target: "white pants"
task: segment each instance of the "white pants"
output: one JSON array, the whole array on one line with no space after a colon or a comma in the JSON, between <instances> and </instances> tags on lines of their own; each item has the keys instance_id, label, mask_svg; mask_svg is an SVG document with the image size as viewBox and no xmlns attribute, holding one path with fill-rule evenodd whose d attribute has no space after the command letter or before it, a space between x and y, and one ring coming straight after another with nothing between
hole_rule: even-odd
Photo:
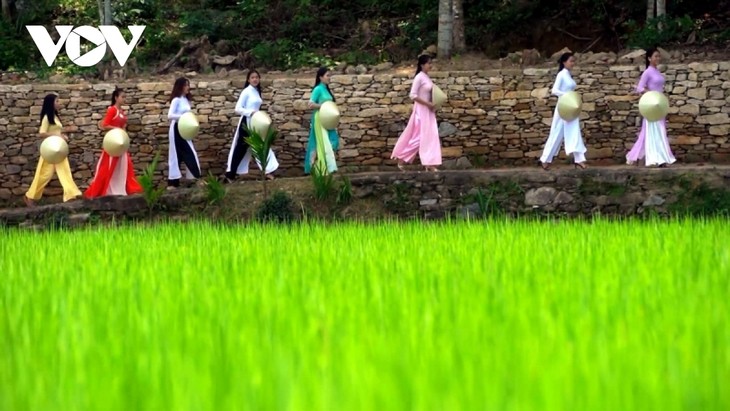
<instances>
[{"instance_id":1,"label":"white pants","mask_svg":"<svg viewBox=\"0 0 730 411\"><path fill-rule=\"evenodd\" d=\"M559 116L557 106L555 109L549 136L540 159L541 163L551 163L553 158L558 154L561 145L565 140L565 150L568 155L572 154L576 163L581 163L586 161L585 154L586 148L583 142L580 127L579 118L568 122L564 120Z\"/></svg>"},{"instance_id":2,"label":"white pants","mask_svg":"<svg viewBox=\"0 0 730 411\"><path fill-rule=\"evenodd\" d=\"M168 180L176 180L181 178L182 174L180 168L180 158L179 160L175 142L175 135L174 128L177 122L175 119L170 125L168 134L169 140L168 163ZM202 173L198 156L192 141L186 139L186 142L189 146L195 158L198 168ZM186 166L186 179L195 179L195 177Z\"/></svg>"},{"instance_id":3,"label":"white pants","mask_svg":"<svg viewBox=\"0 0 730 411\"><path fill-rule=\"evenodd\" d=\"M238 143L239 132L241 123L246 116L242 116L236 128L229 153L226 172L231 172L233 158L236 147ZM237 175L247 174L249 171L249 165L253 157L251 148L249 146L242 160L235 171ZM267 161L267 165L265 173L268 174L272 173L278 169L279 164L273 151L273 149L270 149ZM257 160L256 160L259 170L261 170L261 163ZM250 123L250 118L246 121Z\"/></svg>"},{"instance_id":4,"label":"white pants","mask_svg":"<svg viewBox=\"0 0 730 411\"><path fill-rule=\"evenodd\" d=\"M645 157L646 165L649 166L667 164L673 164L676 160L669 149L665 126L662 121L655 121L651 122L647 121L646 126L645 149Z\"/></svg>"}]
</instances>

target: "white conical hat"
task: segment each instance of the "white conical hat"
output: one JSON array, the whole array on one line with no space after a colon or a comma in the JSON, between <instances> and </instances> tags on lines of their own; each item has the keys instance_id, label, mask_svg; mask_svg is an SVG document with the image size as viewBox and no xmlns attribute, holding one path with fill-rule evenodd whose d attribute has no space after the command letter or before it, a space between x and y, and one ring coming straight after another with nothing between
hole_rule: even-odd
<instances>
[{"instance_id":1,"label":"white conical hat","mask_svg":"<svg viewBox=\"0 0 730 411\"><path fill-rule=\"evenodd\" d=\"M663 118L667 115L669 107L669 101L665 95L656 91L650 91L643 94L639 102L639 110L642 116L649 121L657 121Z\"/></svg>"},{"instance_id":2,"label":"white conical hat","mask_svg":"<svg viewBox=\"0 0 730 411\"><path fill-rule=\"evenodd\" d=\"M448 99L447 94L440 88L436 85L434 83L432 90L432 103L436 106L442 106Z\"/></svg>"},{"instance_id":3,"label":"white conical hat","mask_svg":"<svg viewBox=\"0 0 730 411\"><path fill-rule=\"evenodd\" d=\"M270 116L266 112L260 111L256 111L251 117L251 128L263 138L266 138L269 129L272 123Z\"/></svg>"},{"instance_id":4,"label":"white conical hat","mask_svg":"<svg viewBox=\"0 0 730 411\"><path fill-rule=\"evenodd\" d=\"M572 91L564 94L559 98L557 108L558 106L558 112L561 118L566 121L570 121L574 120L580 116L582 103L581 97L576 91Z\"/></svg>"},{"instance_id":5,"label":"white conical hat","mask_svg":"<svg viewBox=\"0 0 730 411\"><path fill-rule=\"evenodd\" d=\"M118 157L124 154L128 150L130 143L129 137L125 130L118 128L114 128L106 133L103 140L103 148L111 157Z\"/></svg>"},{"instance_id":6,"label":"white conical hat","mask_svg":"<svg viewBox=\"0 0 730 411\"><path fill-rule=\"evenodd\" d=\"M195 115L191 112L186 112L188 113L183 114L178 121L178 127L181 137L187 140L191 140L196 137L199 129L199 123Z\"/></svg>"},{"instance_id":7,"label":"white conical hat","mask_svg":"<svg viewBox=\"0 0 730 411\"><path fill-rule=\"evenodd\" d=\"M61 136L51 136L44 139L40 147L40 153L42 158L47 162L51 164L58 164L68 157L69 149L67 142Z\"/></svg>"},{"instance_id":8,"label":"white conical hat","mask_svg":"<svg viewBox=\"0 0 730 411\"><path fill-rule=\"evenodd\" d=\"M336 104L331 101L327 101L322 104L319 110L319 118L322 125L325 129L330 130L335 130L339 124L340 118L340 112Z\"/></svg>"}]
</instances>

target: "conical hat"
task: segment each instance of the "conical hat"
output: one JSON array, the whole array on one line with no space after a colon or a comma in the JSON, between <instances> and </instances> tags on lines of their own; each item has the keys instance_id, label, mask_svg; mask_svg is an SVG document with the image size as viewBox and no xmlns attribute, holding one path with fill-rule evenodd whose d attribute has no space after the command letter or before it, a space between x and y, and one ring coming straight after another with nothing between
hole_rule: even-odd
<instances>
[{"instance_id":1,"label":"conical hat","mask_svg":"<svg viewBox=\"0 0 730 411\"><path fill-rule=\"evenodd\" d=\"M436 106L442 106L447 100L448 99L446 93L440 88L436 85L434 83L432 90L432 103Z\"/></svg>"},{"instance_id":2,"label":"conical hat","mask_svg":"<svg viewBox=\"0 0 730 411\"><path fill-rule=\"evenodd\" d=\"M127 150L129 148L130 142L128 135L125 130L118 128L114 128L106 133L103 140L103 148L111 157L118 157L124 154Z\"/></svg>"},{"instance_id":3,"label":"conical hat","mask_svg":"<svg viewBox=\"0 0 730 411\"><path fill-rule=\"evenodd\" d=\"M582 103L581 97L576 91L572 91L564 94L559 98L557 108L558 106L558 112L561 118L565 121L570 121L574 120L580 116Z\"/></svg>"},{"instance_id":4,"label":"conical hat","mask_svg":"<svg viewBox=\"0 0 730 411\"><path fill-rule=\"evenodd\" d=\"M42 158L47 162L51 164L58 164L68 157L69 149L67 142L61 136L51 136L44 139L40 147L40 153Z\"/></svg>"},{"instance_id":5,"label":"conical hat","mask_svg":"<svg viewBox=\"0 0 730 411\"><path fill-rule=\"evenodd\" d=\"M335 130L339 124L340 118L340 112L336 104L331 101L327 101L320 106L319 113L319 118L322 125L325 129L330 130Z\"/></svg>"},{"instance_id":6,"label":"conical hat","mask_svg":"<svg viewBox=\"0 0 730 411\"><path fill-rule=\"evenodd\" d=\"M639 102L639 110L642 116L649 121L657 121L665 117L668 113L669 103L667 97L661 93L656 91L650 91L643 94Z\"/></svg>"},{"instance_id":7,"label":"conical hat","mask_svg":"<svg viewBox=\"0 0 730 411\"><path fill-rule=\"evenodd\" d=\"M270 116L266 112L260 111L256 111L251 117L251 128L263 138L266 138L269 128L272 123Z\"/></svg>"},{"instance_id":8,"label":"conical hat","mask_svg":"<svg viewBox=\"0 0 730 411\"><path fill-rule=\"evenodd\" d=\"M191 140L196 137L199 129L199 123L195 115L191 112L186 112L188 113L183 114L178 121L178 127L181 137L187 140Z\"/></svg>"}]
</instances>

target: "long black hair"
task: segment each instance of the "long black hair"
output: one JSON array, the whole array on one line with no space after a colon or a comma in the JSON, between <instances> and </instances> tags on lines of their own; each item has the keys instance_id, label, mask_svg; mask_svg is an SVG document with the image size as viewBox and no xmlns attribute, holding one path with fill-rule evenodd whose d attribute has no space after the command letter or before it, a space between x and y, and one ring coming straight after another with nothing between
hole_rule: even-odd
<instances>
[{"instance_id":1,"label":"long black hair","mask_svg":"<svg viewBox=\"0 0 730 411\"><path fill-rule=\"evenodd\" d=\"M120 88L116 87L112 94L111 101L111 105L114 106L116 105L117 98L122 94L124 93L124 90Z\"/></svg>"},{"instance_id":2,"label":"long black hair","mask_svg":"<svg viewBox=\"0 0 730 411\"><path fill-rule=\"evenodd\" d=\"M183 90L186 85L189 85L189 81L186 77L181 77L176 80L174 84L173 89L169 101L171 101L175 98L183 96ZM185 97L190 101L192 101L192 96L189 90Z\"/></svg>"},{"instance_id":3,"label":"long black hair","mask_svg":"<svg viewBox=\"0 0 730 411\"><path fill-rule=\"evenodd\" d=\"M252 74L256 74L260 77L258 78L261 79L261 76L257 70L253 69L250 69L248 73L246 79L244 87L244 90L250 85L249 80ZM259 83L256 87L255 85L254 87L258 92L261 97L261 83L259 79Z\"/></svg>"},{"instance_id":4,"label":"long black hair","mask_svg":"<svg viewBox=\"0 0 730 411\"><path fill-rule=\"evenodd\" d=\"M326 67L320 67L317 72L314 87L318 86L321 82L321 77L326 74L330 70ZM332 97L332 101L335 102L336 100L334 95L327 84L325 84L325 86Z\"/></svg>"},{"instance_id":5,"label":"long black hair","mask_svg":"<svg viewBox=\"0 0 730 411\"><path fill-rule=\"evenodd\" d=\"M573 54L572 52L567 52L563 54L562 54L558 60L559 66L559 71L561 71L565 68L564 63L568 61L571 56L572 58Z\"/></svg>"},{"instance_id":6,"label":"long black hair","mask_svg":"<svg viewBox=\"0 0 730 411\"><path fill-rule=\"evenodd\" d=\"M418 56L416 72L415 75L418 75L422 70L422 66L428 63L432 60L432 56L425 54Z\"/></svg>"},{"instance_id":7,"label":"long black hair","mask_svg":"<svg viewBox=\"0 0 730 411\"><path fill-rule=\"evenodd\" d=\"M645 55L645 59L646 69L648 69L651 65L650 60L654 53L658 51L658 47L652 47L645 50L646 54Z\"/></svg>"},{"instance_id":8,"label":"long black hair","mask_svg":"<svg viewBox=\"0 0 730 411\"><path fill-rule=\"evenodd\" d=\"M55 107L55 102L58 97L58 95L54 93L51 93L46 95L44 99L40 116L41 122L46 115L47 115L49 124L55 124L55 117L59 115Z\"/></svg>"}]
</instances>

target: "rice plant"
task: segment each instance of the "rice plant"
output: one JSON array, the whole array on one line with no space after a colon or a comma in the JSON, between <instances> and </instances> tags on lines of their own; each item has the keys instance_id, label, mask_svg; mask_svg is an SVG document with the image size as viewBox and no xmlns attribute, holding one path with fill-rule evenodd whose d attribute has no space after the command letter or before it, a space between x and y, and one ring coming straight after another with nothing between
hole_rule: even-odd
<instances>
[{"instance_id":1,"label":"rice plant","mask_svg":"<svg viewBox=\"0 0 730 411\"><path fill-rule=\"evenodd\" d=\"M7 410L530 410L730 410L730 233L725 219L627 222L509 221L438 223L246 225L174 224L35 233L4 229L0 235L0 409Z\"/></svg>"}]
</instances>

